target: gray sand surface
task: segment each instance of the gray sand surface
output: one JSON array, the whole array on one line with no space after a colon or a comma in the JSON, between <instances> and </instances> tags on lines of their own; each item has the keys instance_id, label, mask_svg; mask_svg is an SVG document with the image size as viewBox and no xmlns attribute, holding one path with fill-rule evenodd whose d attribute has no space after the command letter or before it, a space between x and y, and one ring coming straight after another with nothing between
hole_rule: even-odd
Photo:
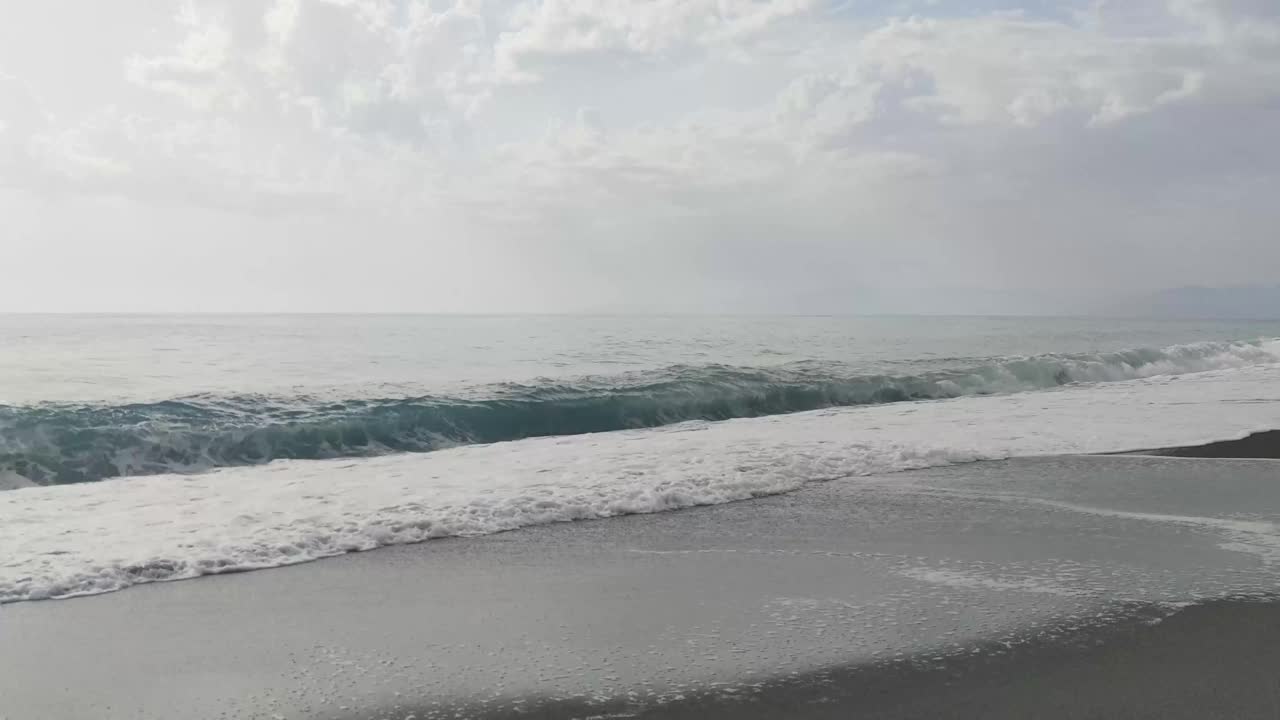
<instances>
[{"instance_id":1,"label":"gray sand surface","mask_svg":"<svg viewBox=\"0 0 1280 720\"><path fill-rule=\"evenodd\" d=\"M1143 457L1067 457L988 463L826 483L784 496L680 512L532 528L498 535L396 547L286 568L145 586L103 596L0 606L0 719L154 718L380 718L529 715L563 718L613 712L654 717L699 717L722 712L735 717L1139 717L1146 697L1154 717L1276 717L1278 613L1271 605L1210 604L1148 626L1181 603L1237 596L1265 598L1280 589L1275 563L1280 557L1280 464L1267 460L1195 460Z\"/></svg>"}]
</instances>

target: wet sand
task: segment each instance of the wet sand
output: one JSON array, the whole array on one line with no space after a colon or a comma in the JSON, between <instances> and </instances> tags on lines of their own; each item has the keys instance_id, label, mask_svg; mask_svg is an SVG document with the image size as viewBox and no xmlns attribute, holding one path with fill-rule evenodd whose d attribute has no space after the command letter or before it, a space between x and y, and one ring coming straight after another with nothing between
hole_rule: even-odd
<instances>
[{"instance_id":1,"label":"wet sand","mask_svg":"<svg viewBox=\"0 0 1280 720\"><path fill-rule=\"evenodd\" d=\"M1198 458L1255 458L1276 459L1280 458L1280 430L1255 433L1238 440L1213 443L1197 446L1168 448L1146 451L1145 454L1175 457Z\"/></svg>"},{"instance_id":2,"label":"wet sand","mask_svg":"<svg viewBox=\"0 0 1280 720\"><path fill-rule=\"evenodd\" d=\"M1270 460L1202 460L1131 456L1027 459L830 482L782 496L679 512L530 528L497 535L395 547L273 570L143 586L101 596L0 606L0 718L7 720L153 718L382 718L507 717L964 718L1272 718L1280 716L1280 606L1267 601L1279 591L1280 464ZM1175 614L1170 603L1200 603Z\"/></svg>"},{"instance_id":3,"label":"wet sand","mask_svg":"<svg viewBox=\"0 0 1280 720\"><path fill-rule=\"evenodd\" d=\"M974 657L941 663L913 660L887 665L838 667L768 684L748 694L707 692L652 708L622 702L593 706L580 703L530 702L523 710L476 715L491 718L553 718L603 716L676 719L715 718L824 720L1005 719L1085 720L1101 718L1167 720L1271 720L1280 716L1280 603L1219 602L1191 608L1162 620L1134 621L1056 641L1035 643L1012 649L988 647Z\"/></svg>"}]
</instances>

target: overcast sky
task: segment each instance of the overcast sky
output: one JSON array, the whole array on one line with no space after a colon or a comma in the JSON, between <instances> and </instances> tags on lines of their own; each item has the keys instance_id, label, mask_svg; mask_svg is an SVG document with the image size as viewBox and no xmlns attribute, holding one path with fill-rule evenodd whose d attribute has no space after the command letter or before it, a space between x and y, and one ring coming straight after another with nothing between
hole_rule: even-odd
<instances>
[{"instance_id":1,"label":"overcast sky","mask_svg":"<svg viewBox=\"0 0 1280 720\"><path fill-rule=\"evenodd\" d=\"M131 310L880 312L1049 310L1166 286L1276 283L1280 270L1280 3L1275 0L1119 0L1073 3L1044 0L286 0L42 0L8 6L0 31L0 311Z\"/></svg>"}]
</instances>

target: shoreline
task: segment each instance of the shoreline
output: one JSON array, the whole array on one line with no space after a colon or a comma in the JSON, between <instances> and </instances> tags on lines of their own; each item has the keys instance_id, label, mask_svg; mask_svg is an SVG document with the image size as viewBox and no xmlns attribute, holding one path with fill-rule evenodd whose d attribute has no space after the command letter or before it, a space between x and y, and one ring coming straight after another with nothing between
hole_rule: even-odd
<instances>
[{"instance_id":1,"label":"shoreline","mask_svg":"<svg viewBox=\"0 0 1280 720\"><path fill-rule=\"evenodd\" d=\"M1063 456L978 463L815 484L793 493L682 511L530 527L496 535L396 546L270 570L143 585L104 595L0 606L0 719L112 720L179 717L345 720L428 718L588 717L611 711L639 717L952 718L1216 717L1275 717L1273 697L1256 672L1280 666L1280 604L1224 600L1271 598L1280 584L1269 560L1280 539L1274 523L1234 521L1243 514L1280 518L1280 489L1273 461L1252 459L1191 462L1153 456ZM1171 603L1201 603L1151 626ZM1145 715L1141 702L1170 704ZM1213 687L1229 688L1232 698L1215 698Z\"/></svg>"}]
</instances>

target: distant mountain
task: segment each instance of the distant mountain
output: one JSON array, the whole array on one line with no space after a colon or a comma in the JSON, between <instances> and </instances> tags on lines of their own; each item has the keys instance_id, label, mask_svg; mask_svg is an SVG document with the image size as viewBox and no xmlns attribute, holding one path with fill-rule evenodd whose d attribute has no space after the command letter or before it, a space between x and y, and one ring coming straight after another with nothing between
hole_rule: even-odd
<instances>
[{"instance_id":1,"label":"distant mountain","mask_svg":"<svg viewBox=\"0 0 1280 720\"><path fill-rule=\"evenodd\" d=\"M1268 286L1200 287L1195 286L1169 289L1133 299L1121 305L1108 307L1108 314L1118 314L1174 318L1235 319L1280 319L1280 285Z\"/></svg>"}]
</instances>

